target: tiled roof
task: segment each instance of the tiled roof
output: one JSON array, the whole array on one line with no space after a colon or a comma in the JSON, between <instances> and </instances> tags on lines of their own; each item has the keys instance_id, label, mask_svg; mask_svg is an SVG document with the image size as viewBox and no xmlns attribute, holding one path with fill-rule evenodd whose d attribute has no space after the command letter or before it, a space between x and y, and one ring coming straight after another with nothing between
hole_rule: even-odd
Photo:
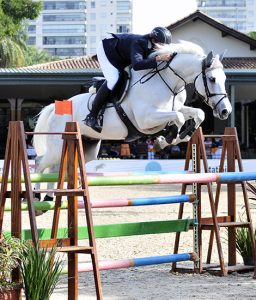
<instances>
[{"instance_id":1,"label":"tiled roof","mask_svg":"<svg viewBox=\"0 0 256 300\"><path fill-rule=\"evenodd\" d=\"M242 57L244 58L236 57L227 57L223 59L223 64L225 69L256 69L256 57Z\"/></svg>"},{"instance_id":2,"label":"tiled roof","mask_svg":"<svg viewBox=\"0 0 256 300\"><path fill-rule=\"evenodd\" d=\"M49 62L21 68L19 69L32 69L30 68L37 69L51 70L58 69L58 70L65 69L100 69L99 64L96 55L92 56L86 56L75 58L66 59L62 60Z\"/></svg>"},{"instance_id":3,"label":"tiled roof","mask_svg":"<svg viewBox=\"0 0 256 300\"><path fill-rule=\"evenodd\" d=\"M68 71L70 73L86 73L93 70L100 72L100 67L96 55L90 57L87 56L78 58L73 58L57 61L49 62L41 64L26 67L18 68L14 68L0 69L0 75L9 74L39 74L47 72L53 74L64 74ZM239 70L240 69L248 70L252 69L256 70L256 57L224 57L223 62L224 68L227 69Z\"/></svg>"},{"instance_id":4,"label":"tiled roof","mask_svg":"<svg viewBox=\"0 0 256 300\"><path fill-rule=\"evenodd\" d=\"M70 70L87 69L100 69L99 63L96 56L97 55L90 57L87 56L78 58L73 58L45 63L31 66L22 68L19 68L19 70L30 71L33 69L34 71L38 70L40 73L40 70L44 70L64 72L68 69ZM245 58L237 57L224 57L223 62L224 68L233 69L256 69L256 57L243 57Z\"/></svg>"}]
</instances>

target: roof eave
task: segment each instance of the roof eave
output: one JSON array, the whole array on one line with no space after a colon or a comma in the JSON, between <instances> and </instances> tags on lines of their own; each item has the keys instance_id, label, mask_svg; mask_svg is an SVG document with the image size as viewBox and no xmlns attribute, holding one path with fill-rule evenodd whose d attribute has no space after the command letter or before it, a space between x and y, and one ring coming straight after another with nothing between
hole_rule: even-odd
<instances>
[{"instance_id":1,"label":"roof eave","mask_svg":"<svg viewBox=\"0 0 256 300\"><path fill-rule=\"evenodd\" d=\"M2 73L0 69L0 85L29 85L33 84L46 85L67 84L69 85L75 83L85 83L89 81L92 81L92 77L101 76L102 72L98 69L88 70L74 70L70 71L64 70L40 70L40 72L26 71L22 70L14 72L8 71L3 72Z\"/></svg>"},{"instance_id":2,"label":"roof eave","mask_svg":"<svg viewBox=\"0 0 256 300\"><path fill-rule=\"evenodd\" d=\"M166 27L171 31L180 27L187 23L192 22L190 21L194 22L198 20L201 20L217 29L221 32L223 37L229 35L233 37L241 40L246 43L250 45L250 50L255 50L256 48L256 41L245 34L229 27L218 21L210 17L199 10L198 10L193 13L182 19Z\"/></svg>"}]
</instances>

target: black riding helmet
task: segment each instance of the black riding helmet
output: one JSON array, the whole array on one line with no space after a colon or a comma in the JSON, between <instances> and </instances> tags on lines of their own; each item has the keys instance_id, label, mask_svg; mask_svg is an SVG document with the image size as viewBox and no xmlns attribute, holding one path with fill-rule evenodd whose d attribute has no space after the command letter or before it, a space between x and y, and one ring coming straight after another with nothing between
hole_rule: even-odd
<instances>
[{"instance_id":1,"label":"black riding helmet","mask_svg":"<svg viewBox=\"0 0 256 300\"><path fill-rule=\"evenodd\" d=\"M163 27L156 27L151 31L150 36L151 40L154 40L155 44L156 43L170 44L172 39L172 37L171 33L167 28Z\"/></svg>"}]
</instances>

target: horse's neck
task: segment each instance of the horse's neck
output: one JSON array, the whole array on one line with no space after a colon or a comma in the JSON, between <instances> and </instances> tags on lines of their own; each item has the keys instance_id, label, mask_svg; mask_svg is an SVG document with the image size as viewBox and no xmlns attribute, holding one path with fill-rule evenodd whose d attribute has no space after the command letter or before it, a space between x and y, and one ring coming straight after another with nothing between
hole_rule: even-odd
<instances>
[{"instance_id":1,"label":"horse's neck","mask_svg":"<svg viewBox=\"0 0 256 300\"><path fill-rule=\"evenodd\" d=\"M172 63L171 64L171 68L180 76L184 79L186 83L193 83L196 76L201 72L202 68L202 58L199 57L195 55L189 54L179 54L181 55L177 55L177 59L174 59Z\"/></svg>"}]
</instances>

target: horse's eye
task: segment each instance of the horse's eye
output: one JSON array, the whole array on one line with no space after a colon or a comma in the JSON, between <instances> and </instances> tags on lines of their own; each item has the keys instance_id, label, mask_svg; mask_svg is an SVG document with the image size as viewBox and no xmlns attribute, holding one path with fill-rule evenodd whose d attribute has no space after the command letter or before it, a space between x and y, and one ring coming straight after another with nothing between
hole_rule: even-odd
<instances>
[{"instance_id":1,"label":"horse's eye","mask_svg":"<svg viewBox=\"0 0 256 300\"><path fill-rule=\"evenodd\" d=\"M213 77L209 77L209 81L213 83L217 82L216 81L216 78L212 76Z\"/></svg>"}]
</instances>

